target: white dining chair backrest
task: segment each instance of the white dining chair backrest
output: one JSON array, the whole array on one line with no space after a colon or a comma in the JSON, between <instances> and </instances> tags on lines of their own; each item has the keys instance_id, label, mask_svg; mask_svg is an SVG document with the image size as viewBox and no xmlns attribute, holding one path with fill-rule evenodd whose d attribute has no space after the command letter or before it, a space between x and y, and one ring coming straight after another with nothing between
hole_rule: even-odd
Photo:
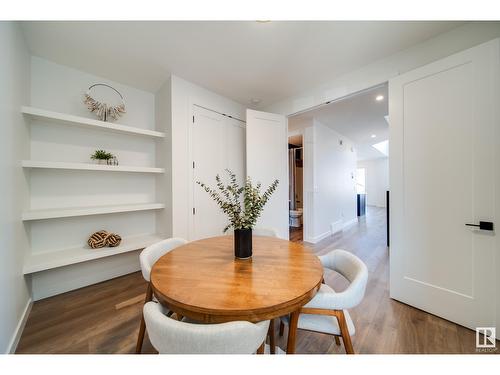
<instances>
[{"instance_id":1,"label":"white dining chair backrest","mask_svg":"<svg viewBox=\"0 0 500 375\"><path fill-rule=\"evenodd\" d=\"M269 321L254 323L243 321L238 321L216 324L195 324L179 321L166 316L162 313L160 305L154 302L149 302L144 305L144 316L149 337L152 344L159 353L169 354L254 354L266 338L269 325Z\"/></svg>"},{"instance_id":2,"label":"white dining chair backrest","mask_svg":"<svg viewBox=\"0 0 500 375\"><path fill-rule=\"evenodd\" d=\"M338 249L332 251L325 255L318 257L324 267L339 273L349 281L349 286L343 292L337 293L329 293L319 294L313 299L315 307L340 310L352 308L360 303L364 296L368 278L368 270L363 261L353 254L343 250Z\"/></svg>"},{"instance_id":3,"label":"white dining chair backrest","mask_svg":"<svg viewBox=\"0 0 500 375\"><path fill-rule=\"evenodd\" d=\"M277 238L278 238L278 234L276 230L271 228L267 228L261 227L262 228L257 227L252 229L252 234L256 236L276 237Z\"/></svg>"},{"instance_id":4,"label":"white dining chair backrest","mask_svg":"<svg viewBox=\"0 0 500 375\"><path fill-rule=\"evenodd\" d=\"M187 243L187 241L183 239L179 238L169 238L154 244L147 247L141 252L140 257L140 262L142 274L145 280L149 282L151 270L154 264L159 258L175 248Z\"/></svg>"}]
</instances>

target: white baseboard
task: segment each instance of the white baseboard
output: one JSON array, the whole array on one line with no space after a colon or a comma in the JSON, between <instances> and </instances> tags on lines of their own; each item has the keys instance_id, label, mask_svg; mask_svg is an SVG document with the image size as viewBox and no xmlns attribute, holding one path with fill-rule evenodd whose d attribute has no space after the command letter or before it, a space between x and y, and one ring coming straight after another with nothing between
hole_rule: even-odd
<instances>
[{"instance_id":1,"label":"white baseboard","mask_svg":"<svg viewBox=\"0 0 500 375\"><path fill-rule=\"evenodd\" d=\"M6 353L13 354L14 354L16 350L28 318L32 307L33 303L32 299L30 298L27 303L22 315L19 321L15 331L8 347L8 352Z\"/></svg>"},{"instance_id":2,"label":"white baseboard","mask_svg":"<svg viewBox=\"0 0 500 375\"><path fill-rule=\"evenodd\" d=\"M342 230L343 228L343 224L342 220L338 220L336 221L331 223L330 226L330 233L333 234L334 234Z\"/></svg>"},{"instance_id":3,"label":"white baseboard","mask_svg":"<svg viewBox=\"0 0 500 375\"><path fill-rule=\"evenodd\" d=\"M342 229L345 229L350 226L354 224L358 223L358 218L356 217L352 219L344 223L343 222Z\"/></svg>"},{"instance_id":4,"label":"white baseboard","mask_svg":"<svg viewBox=\"0 0 500 375\"><path fill-rule=\"evenodd\" d=\"M344 222L340 220L339 220L330 224L331 229L317 236L315 236L308 238L304 238L304 241L309 242L314 244L328 237L329 236L339 232L345 229L346 229L352 225L358 223L358 218L356 217L348 221Z\"/></svg>"},{"instance_id":5,"label":"white baseboard","mask_svg":"<svg viewBox=\"0 0 500 375\"><path fill-rule=\"evenodd\" d=\"M308 242L312 243L316 243L322 240L331 235L331 231L327 231L317 236L311 237Z\"/></svg>"}]
</instances>

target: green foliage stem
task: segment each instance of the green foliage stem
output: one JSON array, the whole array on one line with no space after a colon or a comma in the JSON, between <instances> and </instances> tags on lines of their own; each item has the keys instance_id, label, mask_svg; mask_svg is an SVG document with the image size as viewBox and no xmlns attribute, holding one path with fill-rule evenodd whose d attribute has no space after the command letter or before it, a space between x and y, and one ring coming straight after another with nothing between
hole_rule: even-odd
<instances>
[{"instance_id":1,"label":"green foliage stem","mask_svg":"<svg viewBox=\"0 0 500 375\"><path fill-rule=\"evenodd\" d=\"M260 182L254 187L249 176L242 187L238 185L236 175L231 171L226 168L229 178L229 183L225 184L218 173L215 179L217 188L211 188L201 181L196 181L211 197L228 217L230 223L224 228L224 232L231 228L236 229L250 229L254 227L263 210L265 205L279 184L279 180L274 180L272 184L261 194L260 190L261 186Z\"/></svg>"}]
</instances>

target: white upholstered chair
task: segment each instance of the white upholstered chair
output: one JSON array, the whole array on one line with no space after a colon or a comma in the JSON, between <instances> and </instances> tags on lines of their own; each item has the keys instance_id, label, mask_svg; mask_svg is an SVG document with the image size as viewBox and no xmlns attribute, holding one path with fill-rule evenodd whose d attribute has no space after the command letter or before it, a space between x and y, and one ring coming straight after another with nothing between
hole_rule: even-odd
<instances>
[{"instance_id":1,"label":"white upholstered chair","mask_svg":"<svg viewBox=\"0 0 500 375\"><path fill-rule=\"evenodd\" d=\"M195 324L175 320L163 314L161 306L155 302L149 302L144 305L143 312L150 341L160 354L251 354L256 352L265 340L269 325L269 321L260 322L255 324L243 321L238 321L216 324Z\"/></svg>"},{"instance_id":2,"label":"white upholstered chair","mask_svg":"<svg viewBox=\"0 0 500 375\"><path fill-rule=\"evenodd\" d=\"M349 286L343 292L337 293L330 287L326 284L322 284L320 289L313 299L303 307L301 309L298 321L298 329L302 329L334 335L337 344L340 344L339 336L342 337L347 354L354 354L350 335L354 335L355 329L353 322L347 310L356 306L362 301L365 292L368 276L368 271L366 266L358 257L344 250L334 250L323 256L319 256L321 262L324 268L330 269L339 273L349 281ZM289 325L289 317L281 317L280 334L283 335L284 324Z\"/></svg>"},{"instance_id":3,"label":"white upholstered chair","mask_svg":"<svg viewBox=\"0 0 500 375\"><path fill-rule=\"evenodd\" d=\"M153 297L152 288L150 282L150 275L152 267L159 258L175 248L187 243L186 240L179 238L169 238L149 246L142 251L140 255L140 264L143 277L148 283L145 301L145 303L151 301ZM145 330L145 325L144 316L142 316L141 320L139 333L136 348L136 353L141 353Z\"/></svg>"}]
</instances>

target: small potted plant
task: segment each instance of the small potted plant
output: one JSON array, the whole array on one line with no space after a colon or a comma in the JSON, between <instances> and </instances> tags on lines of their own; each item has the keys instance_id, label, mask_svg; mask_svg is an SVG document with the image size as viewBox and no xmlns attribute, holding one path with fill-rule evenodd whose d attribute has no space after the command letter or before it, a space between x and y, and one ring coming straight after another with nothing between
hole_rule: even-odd
<instances>
[{"instance_id":1,"label":"small potted plant","mask_svg":"<svg viewBox=\"0 0 500 375\"><path fill-rule=\"evenodd\" d=\"M99 164L109 164L112 159L113 161L114 155L110 153L103 150L97 150L91 155L91 159L96 161L98 165Z\"/></svg>"},{"instance_id":2,"label":"small potted plant","mask_svg":"<svg viewBox=\"0 0 500 375\"><path fill-rule=\"evenodd\" d=\"M196 181L212 198L217 203L221 209L228 217L229 223L222 231L227 232L230 228L234 228L234 245L235 257L241 259L251 258L252 254L252 230L262 212L265 205L272 194L277 188L279 181L275 180L263 193L260 192L261 184L259 181L254 187L249 176L243 186L238 185L236 175L226 168L231 183L225 185L218 174L216 178L217 189L206 186L203 182Z\"/></svg>"}]
</instances>

